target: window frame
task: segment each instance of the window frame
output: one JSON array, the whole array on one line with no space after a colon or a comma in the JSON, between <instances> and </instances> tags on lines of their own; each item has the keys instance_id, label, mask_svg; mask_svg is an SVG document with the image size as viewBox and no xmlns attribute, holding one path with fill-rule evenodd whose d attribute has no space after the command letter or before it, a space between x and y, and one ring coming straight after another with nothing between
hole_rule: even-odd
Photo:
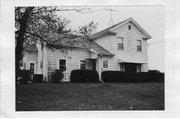
<instances>
[{"instance_id":1,"label":"window frame","mask_svg":"<svg viewBox=\"0 0 180 119\"><path fill-rule=\"evenodd\" d=\"M120 50L124 50L124 38L122 37L117 37L117 49ZM122 42L121 44L119 41L120 39Z\"/></svg>"},{"instance_id":2,"label":"window frame","mask_svg":"<svg viewBox=\"0 0 180 119\"><path fill-rule=\"evenodd\" d=\"M141 40L137 40L137 52L142 52L142 41ZM140 42L140 46L139 44Z\"/></svg>"},{"instance_id":3,"label":"window frame","mask_svg":"<svg viewBox=\"0 0 180 119\"><path fill-rule=\"evenodd\" d=\"M67 59L63 58L60 58L59 60L59 64L58 69L61 70L60 65L60 60L65 60L65 68L67 68Z\"/></svg>"},{"instance_id":4,"label":"window frame","mask_svg":"<svg viewBox=\"0 0 180 119\"><path fill-rule=\"evenodd\" d=\"M104 69L108 69L109 67L109 59L103 59L102 62L102 68ZM107 67L104 67L104 61L107 60Z\"/></svg>"},{"instance_id":5,"label":"window frame","mask_svg":"<svg viewBox=\"0 0 180 119\"><path fill-rule=\"evenodd\" d=\"M31 61L27 64L29 64L28 70L29 69L31 73L30 65L33 64L34 64L34 70L33 74L36 74L36 62L32 61Z\"/></svg>"},{"instance_id":6,"label":"window frame","mask_svg":"<svg viewBox=\"0 0 180 119\"><path fill-rule=\"evenodd\" d=\"M86 70L87 69L86 64L86 60L82 59L80 59L79 62L79 69L82 70ZM85 61L85 69L81 69L81 61Z\"/></svg>"}]
</instances>

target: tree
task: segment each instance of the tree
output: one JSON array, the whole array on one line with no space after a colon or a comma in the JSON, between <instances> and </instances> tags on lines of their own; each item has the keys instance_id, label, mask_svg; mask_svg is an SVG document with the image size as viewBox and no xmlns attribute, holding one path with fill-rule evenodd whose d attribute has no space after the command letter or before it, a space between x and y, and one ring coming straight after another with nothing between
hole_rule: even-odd
<instances>
[{"instance_id":1,"label":"tree","mask_svg":"<svg viewBox=\"0 0 180 119\"><path fill-rule=\"evenodd\" d=\"M92 21L90 22L88 23L90 24L83 26L79 27L78 35L79 34L80 35L88 38L91 34L92 36L93 31L97 28L97 23L95 23Z\"/></svg>"},{"instance_id":2,"label":"tree","mask_svg":"<svg viewBox=\"0 0 180 119\"><path fill-rule=\"evenodd\" d=\"M26 43L28 44L37 43L37 40L40 40L41 42L45 42L47 46L60 49L63 47L64 42L57 45L56 46L56 42L60 42L63 39L73 39L80 36L87 37L91 34L92 31L96 28L96 24L92 22L87 25L80 27L80 29L76 31L73 31L69 28L68 30L67 26L70 22L71 21L61 17L57 16L56 12L59 11L75 11L79 13L88 13L86 12L90 9L89 8L75 7L76 8L56 7L16 7L15 10L15 24L16 30L15 34L16 38L16 50L15 48L16 56L16 70L20 69L19 68L19 63L21 59L23 46L25 42ZM66 41L70 43L70 40Z\"/></svg>"}]
</instances>

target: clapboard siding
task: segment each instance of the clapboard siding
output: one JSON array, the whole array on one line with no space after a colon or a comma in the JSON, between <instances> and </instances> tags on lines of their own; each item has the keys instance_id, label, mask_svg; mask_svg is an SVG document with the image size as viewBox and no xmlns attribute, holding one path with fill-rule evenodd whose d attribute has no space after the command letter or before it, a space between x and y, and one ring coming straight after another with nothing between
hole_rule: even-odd
<instances>
[{"instance_id":1,"label":"clapboard siding","mask_svg":"<svg viewBox=\"0 0 180 119\"><path fill-rule=\"evenodd\" d=\"M69 81L70 79L70 75L71 71L76 69L80 69L80 60L83 60L89 58L89 51L84 49L72 48L74 49L66 49L65 53L60 50L54 50L48 49L48 64L47 62L48 66L48 79L51 79L50 74L51 76L51 74L55 69L59 69L59 59L66 59L66 81Z\"/></svg>"},{"instance_id":2,"label":"clapboard siding","mask_svg":"<svg viewBox=\"0 0 180 119\"><path fill-rule=\"evenodd\" d=\"M27 64L26 65L25 69L29 70L30 68L30 63L35 63L35 71L34 72L36 75L37 71L37 66L36 68L37 62L37 52L35 51L29 51L26 53L26 57L25 60L27 61L23 61Z\"/></svg>"},{"instance_id":3,"label":"clapboard siding","mask_svg":"<svg viewBox=\"0 0 180 119\"><path fill-rule=\"evenodd\" d=\"M120 28L116 30L117 34L117 36L113 37L113 43L112 41L113 48L112 52L116 55L116 57L125 61L129 61L142 63L146 63L148 62L147 59L147 41L142 39L143 37L143 36L137 29L133 24L129 23ZM118 50L117 47L117 37L123 37L124 41L124 50L122 51ZM137 40L141 40L142 46L142 52L138 52L137 49ZM128 25L131 25L131 30L128 30Z\"/></svg>"},{"instance_id":4,"label":"clapboard siding","mask_svg":"<svg viewBox=\"0 0 180 119\"><path fill-rule=\"evenodd\" d=\"M42 57L43 53L42 55L41 45L38 43L37 42L36 46L38 50L37 61L37 74L42 74L42 70L44 70L40 67L42 59L43 55Z\"/></svg>"},{"instance_id":5,"label":"clapboard siding","mask_svg":"<svg viewBox=\"0 0 180 119\"><path fill-rule=\"evenodd\" d=\"M106 34L106 36L96 39L95 42L104 48L109 51L111 51L111 44L110 46L111 42L110 43L111 36L107 36Z\"/></svg>"},{"instance_id":6,"label":"clapboard siding","mask_svg":"<svg viewBox=\"0 0 180 119\"><path fill-rule=\"evenodd\" d=\"M105 56L98 58L98 72L101 79L101 73L104 71L115 70L113 71L117 70L115 71L120 71L120 66L118 62L118 60L113 57L108 57ZM108 59L109 65L110 66L106 69L103 68L103 61L104 59Z\"/></svg>"},{"instance_id":7,"label":"clapboard siding","mask_svg":"<svg viewBox=\"0 0 180 119\"><path fill-rule=\"evenodd\" d=\"M148 60L147 53L147 41L145 40L143 40L144 35L131 23L130 22L118 28L116 28L112 31L116 33L116 35L109 36L105 36L101 38L96 39L95 42L112 53L114 53L114 57L112 58L108 58L109 60L109 68L105 70L120 70L120 66L118 62L118 59L120 59L123 61L125 61L135 63L140 63L144 64L142 67L142 71L147 71L148 69L147 64ZM123 37L124 45L124 50L118 50L118 37ZM137 49L137 40L141 40L142 46L142 52L138 52ZM102 58L100 59L99 60L100 68L103 72L104 69L102 69L102 60L104 58ZM128 29L128 25L131 25L131 30Z\"/></svg>"}]
</instances>

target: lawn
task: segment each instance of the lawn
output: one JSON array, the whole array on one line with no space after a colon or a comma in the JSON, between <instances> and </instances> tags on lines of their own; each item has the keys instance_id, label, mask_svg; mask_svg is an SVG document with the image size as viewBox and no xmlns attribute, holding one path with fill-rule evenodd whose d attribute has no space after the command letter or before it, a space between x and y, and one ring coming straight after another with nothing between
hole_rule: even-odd
<instances>
[{"instance_id":1,"label":"lawn","mask_svg":"<svg viewBox=\"0 0 180 119\"><path fill-rule=\"evenodd\" d=\"M43 83L41 84L18 84L16 87L16 110L19 111L57 111L78 110L116 110L164 110L164 83L103 83L67 83L57 84Z\"/></svg>"}]
</instances>

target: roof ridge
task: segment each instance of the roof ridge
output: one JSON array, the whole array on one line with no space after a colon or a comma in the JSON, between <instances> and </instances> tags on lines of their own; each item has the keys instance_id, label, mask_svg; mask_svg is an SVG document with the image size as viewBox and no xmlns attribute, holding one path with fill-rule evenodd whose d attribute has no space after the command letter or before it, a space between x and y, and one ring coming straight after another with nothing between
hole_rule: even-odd
<instances>
[{"instance_id":1,"label":"roof ridge","mask_svg":"<svg viewBox=\"0 0 180 119\"><path fill-rule=\"evenodd\" d=\"M94 34L90 36L90 39L96 39L97 37L103 35L101 34L105 34L109 31L115 27L119 25L122 25L126 23L131 22L139 29L142 34L144 34L147 39L150 39L151 37L137 22L131 17L129 18L124 20L116 24L109 27Z\"/></svg>"}]
</instances>

